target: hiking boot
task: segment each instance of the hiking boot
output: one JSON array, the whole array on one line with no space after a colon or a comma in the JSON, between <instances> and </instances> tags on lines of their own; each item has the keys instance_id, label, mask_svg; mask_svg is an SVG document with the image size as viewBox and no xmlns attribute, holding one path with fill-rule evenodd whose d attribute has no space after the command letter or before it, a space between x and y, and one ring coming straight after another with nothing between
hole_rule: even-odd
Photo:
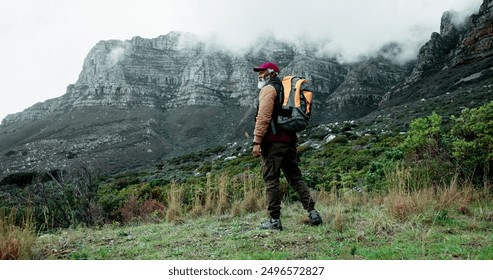
<instances>
[{"instance_id":1,"label":"hiking boot","mask_svg":"<svg viewBox=\"0 0 493 280\"><path fill-rule=\"evenodd\" d=\"M310 224L313 225L318 225L322 224L322 219L318 211L314 210L313 210L311 211L310 211L308 216L310 221Z\"/></svg>"},{"instance_id":2,"label":"hiking boot","mask_svg":"<svg viewBox=\"0 0 493 280\"><path fill-rule=\"evenodd\" d=\"M278 230L280 231L283 229L282 224L280 219L276 219L270 218L269 220L262 223L261 222L260 229L274 230Z\"/></svg>"}]
</instances>

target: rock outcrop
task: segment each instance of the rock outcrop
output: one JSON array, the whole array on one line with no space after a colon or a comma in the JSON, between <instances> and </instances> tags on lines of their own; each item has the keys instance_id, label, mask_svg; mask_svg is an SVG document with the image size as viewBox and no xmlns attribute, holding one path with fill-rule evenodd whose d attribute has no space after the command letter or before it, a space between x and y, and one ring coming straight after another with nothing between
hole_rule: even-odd
<instances>
[{"instance_id":1,"label":"rock outcrop","mask_svg":"<svg viewBox=\"0 0 493 280\"><path fill-rule=\"evenodd\" d=\"M471 15L463 25L457 25L457 14L453 12L445 12L442 17L440 33L433 33L430 40L420 49L416 64L411 74L403 84L396 86L384 96L379 108L385 108L425 98L434 98L456 90L462 82L472 80L467 77L477 77L476 82L490 78L493 65L493 5L491 0L485 0L481 6L478 13Z\"/></svg>"},{"instance_id":2,"label":"rock outcrop","mask_svg":"<svg viewBox=\"0 0 493 280\"><path fill-rule=\"evenodd\" d=\"M465 25L463 34L461 34L459 47L455 51L451 60L451 65L458 65L485 58L493 55L493 0L484 0L483 4L482 4L478 13L469 17Z\"/></svg>"},{"instance_id":3,"label":"rock outcrop","mask_svg":"<svg viewBox=\"0 0 493 280\"><path fill-rule=\"evenodd\" d=\"M453 23L453 19L458 16L457 13L451 12L445 12L441 18L440 33L433 33L430 40L420 49L417 63L410 76L406 79L406 83L409 84L415 83L425 76L430 75L438 71L448 57L452 50L456 48L459 42L460 35L460 31Z\"/></svg>"}]
</instances>

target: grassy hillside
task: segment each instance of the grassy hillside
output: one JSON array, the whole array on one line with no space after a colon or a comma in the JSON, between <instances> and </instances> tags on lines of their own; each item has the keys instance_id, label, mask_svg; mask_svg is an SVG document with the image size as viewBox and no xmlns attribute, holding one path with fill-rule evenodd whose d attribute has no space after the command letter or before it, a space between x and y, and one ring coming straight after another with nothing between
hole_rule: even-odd
<instances>
[{"instance_id":1,"label":"grassy hillside","mask_svg":"<svg viewBox=\"0 0 493 280\"><path fill-rule=\"evenodd\" d=\"M179 222L138 223L134 225L106 225L99 229L89 228L80 228L58 231L52 234L41 235L34 247L32 257L38 259L232 259L277 259L281 260L312 259L493 259L493 205L490 197L486 198L483 192L467 188L460 190L451 185L435 196L432 189L410 194L396 190L385 196L374 196L358 193L351 193L338 198L328 193L318 193L318 207L326 223L318 227L309 226L300 203L284 204L283 214L284 232L263 231L258 229L258 224L266 216L263 210L236 216L230 212L222 215L207 215L196 218L188 214Z\"/></svg>"},{"instance_id":2,"label":"grassy hillside","mask_svg":"<svg viewBox=\"0 0 493 280\"><path fill-rule=\"evenodd\" d=\"M264 188L260 173L260 160L252 157L250 144L231 143L225 146L204 150L157 164L154 170L139 170L113 175L99 175L89 166L43 174L18 174L1 181L0 190L0 259L7 259L296 259L492 259L493 192L491 185L493 178L493 102L479 108L464 110L460 116L450 118L446 124L438 113L413 120L407 133L377 133L360 127L355 122L321 125L308 130L300 136L299 150L304 179L313 190L318 202L318 208L326 222L321 227L309 227L295 192L289 187L285 179L281 179L281 190L284 198L283 223L286 229L282 232L258 231L258 224L266 217Z\"/></svg>"}]
</instances>

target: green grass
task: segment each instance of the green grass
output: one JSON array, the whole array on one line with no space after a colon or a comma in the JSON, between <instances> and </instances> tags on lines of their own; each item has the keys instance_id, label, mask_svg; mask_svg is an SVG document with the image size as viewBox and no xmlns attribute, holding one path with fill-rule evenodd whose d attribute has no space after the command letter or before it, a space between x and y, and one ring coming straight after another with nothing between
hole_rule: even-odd
<instances>
[{"instance_id":1,"label":"green grass","mask_svg":"<svg viewBox=\"0 0 493 280\"><path fill-rule=\"evenodd\" d=\"M298 203L283 205L282 216L284 230L280 232L259 230L258 225L266 216L264 210L235 217L228 214L195 218L184 216L183 222L178 224L163 222L155 224L144 224L129 226L107 225L99 229L83 228L64 230L51 234L40 236L33 250L36 259L85 259L104 260L111 259L124 260L131 259L148 260L152 259L163 260L292 260L307 259L314 260L359 259L382 260L452 260L456 259L479 260L493 260L493 230L491 217L493 212L491 201L469 206L470 212L462 214L453 207L436 211L432 204L427 210L418 209L404 217L393 215L390 210L388 197L369 197L364 195L358 198L323 199L316 205L326 222L321 226L313 227L306 224L305 212Z\"/></svg>"}]
</instances>

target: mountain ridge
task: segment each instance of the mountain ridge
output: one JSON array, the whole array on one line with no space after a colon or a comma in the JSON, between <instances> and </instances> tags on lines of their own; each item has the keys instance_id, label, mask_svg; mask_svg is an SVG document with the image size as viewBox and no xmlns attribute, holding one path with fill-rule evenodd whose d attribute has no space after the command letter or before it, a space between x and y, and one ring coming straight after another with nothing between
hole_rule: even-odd
<instances>
[{"instance_id":1,"label":"mountain ridge","mask_svg":"<svg viewBox=\"0 0 493 280\"><path fill-rule=\"evenodd\" d=\"M444 113L450 114L468 106L478 105L492 99L490 85L493 69L493 33L492 0L484 0L478 13L470 16L464 26L459 28L453 24L454 13L448 11L442 16L440 32L432 34L430 40L421 49L416 61L405 64L397 64L392 61L392 54L399 54L399 46L390 44L377 55L355 63L338 63L334 57L321 57L314 46L298 46L272 38L240 55L222 49L197 39L194 34L174 32L151 39L136 37L124 41L116 40L100 41L90 51L84 61L82 70L76 83L69 85L63 96L38 103L20 113L9 115L0 124L0 178L11 173L37 170L62 169L74 165L91 165L111 173L140 166L149 166L184 153L237 141L248 141L244 135L253 130L257 89L252 67L265 60L276 61L281 68L281 74L299 74L308 79L315 94L314 113L314 125L331 122L358 119L367 127L378 127L383 114L387 128L401 129L411 116L429 113L433 107L450 109ZM435 100L434 104L423 106L423 99ZM459 101L450 102L450 96ZM466 92L471 98L463 97Z\"/></svg>"}]
</instances>

